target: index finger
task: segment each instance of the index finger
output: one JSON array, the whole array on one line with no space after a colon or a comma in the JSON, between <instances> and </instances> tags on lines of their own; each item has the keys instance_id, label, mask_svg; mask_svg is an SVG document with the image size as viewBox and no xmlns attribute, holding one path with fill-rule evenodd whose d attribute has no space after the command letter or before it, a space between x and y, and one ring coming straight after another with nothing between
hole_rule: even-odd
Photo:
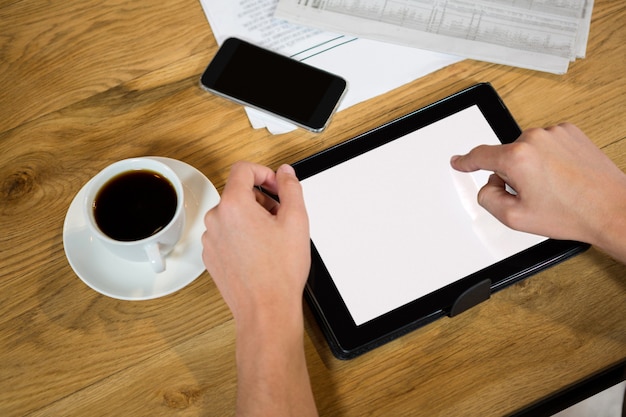
<instances>
[{"instance_id":1,"label":"index finger","mask_svg":"<svg viewBox=\"0 0 626 417\"><path fill-rule=\"evenodd\" d=\"M264 186L270 188L275 188L276 181L275 174L270 168L257 164L242 161L234 164L231 169L228 180L224 188L223 194L227 195L233 192L238 193L243 191L250 192L251 195L254 195L253 190L254 186Z\"/></svg>"},{"instance_id":2,"label":"index finger","mask_svg":"<svg viewBox=\"0 0 626 417\"><path fill-rule=\"evenodd\" d=\"M502 164L504 154L508 145L479 145L473 149L468 153L464 155L456 155L452 157L450 162L452 167L457 170L463 172L471 172L479 170L486 170L494 172L501 172L504 170Z\"/></svg>"}]
</instances>

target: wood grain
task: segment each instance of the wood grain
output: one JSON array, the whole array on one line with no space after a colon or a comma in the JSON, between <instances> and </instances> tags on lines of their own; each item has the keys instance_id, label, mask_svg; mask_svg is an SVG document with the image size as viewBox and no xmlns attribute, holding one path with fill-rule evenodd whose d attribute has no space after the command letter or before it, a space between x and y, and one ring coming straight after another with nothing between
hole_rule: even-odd
<instances>
[{"instance_id":1,"label":"wood grain","mask_svg":"<svg viewBox=\"0 0 626 417\"><path fill-rule=\"evenodd\" d=\"M568 120L580 126L624 171L626 167L626 79L623 75L626 53L626 5L620 0L596 0L586 59L573 62L567 74L559 76L467 60L338 113L325 133L313 134L301 130L278 136L251 129L242 108L204 92L198 86L198 77L216 50L215 40L198 1L69 0L65 2L0 0L0 238L0 416L98 415L169 416L223 416L231 413L236 393L233 322L231 315L207 273L176 294L145 302L118 301L93 292L76 277L66 260L62 242L63 221L71 200L92 175L113 161L142 154L173 157L197 167L221 190L233 162L246 159L274 167L298 160L478 82L492 82L522 127L545 126ZM313 318L307 313L305 346L315 395L322 416L498 416L510 413L626 358L626 267L593 249L494 295L491 300L455 318L440 320L347 363L333 358Z\"/></svg>"}]
</instances>

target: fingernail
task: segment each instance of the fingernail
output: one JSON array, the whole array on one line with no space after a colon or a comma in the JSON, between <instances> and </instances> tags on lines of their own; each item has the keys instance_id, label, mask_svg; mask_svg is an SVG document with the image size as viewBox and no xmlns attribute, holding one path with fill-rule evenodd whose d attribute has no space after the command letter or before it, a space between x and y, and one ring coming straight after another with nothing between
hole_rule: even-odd
<instances>
[{"instance_id":1,"label":"fingernail","mask_svg":"<svg viewBox=\"0 0 626 417\"><path fill-rule=\"evenodd\" d=\"M450 162L451 163L453 164L454 163L462 156L459 155L455 155L451 157Z\"/></svg>"},{"instance_id":2,"label":"fingernail","mask_svg":"<svg viewBox=\"0 0 626 417\"><path fill-rule=\"evenodd\" d=\"M292 166L291 166L287 164L283 164L278 168L277 172L281 172L287 174L295 176L295 171Z\"/></svg>"}]
</instances>

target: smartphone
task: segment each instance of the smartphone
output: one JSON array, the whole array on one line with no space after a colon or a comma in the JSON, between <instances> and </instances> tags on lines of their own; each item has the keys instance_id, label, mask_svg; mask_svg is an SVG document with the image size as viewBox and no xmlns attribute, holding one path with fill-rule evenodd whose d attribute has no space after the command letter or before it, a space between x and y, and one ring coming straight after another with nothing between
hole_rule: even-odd
<instances>
[{"instance_id":1,"label":"smartphone","mask_svg":"<svg viewBox=\"0 0 626 417\"><path fill-rule=\"evenodd\" d=\"M236 38L227 38L202 75L200 83L203 88L215 94L229 99L241 104L264 111L314 132L320 132L325 128L337 107L347 88L347 82L338 76Z\"/></svg>"}]
</instances>

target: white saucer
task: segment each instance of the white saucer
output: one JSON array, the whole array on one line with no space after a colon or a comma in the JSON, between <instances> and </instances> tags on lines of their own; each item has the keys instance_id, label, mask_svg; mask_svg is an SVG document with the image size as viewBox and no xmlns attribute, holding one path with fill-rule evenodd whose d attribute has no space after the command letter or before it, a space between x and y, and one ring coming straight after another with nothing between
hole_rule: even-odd
<instances>
[{"instance_id":1,"label":"white saucer","mask_svg":"<svg viewBox=\"0 0 626 417\"><path fill-rule=\"evenodd\" d=\"M204 231L204 214L220 202L220 197L214 185L199 171L186 163L174 159L159 157L150 157L168 165L175 171L182 181L185 192L185 229L181 238L175 248L166 258L166 270L161 273L155 273L148 262L134 262L125 260L114 255L92 236L87 227L82 207L86 186L79 191L70 205L65 219L63 231L63 240L65 252L70 265L77 275L90 287L100 293L116 299L129 300L143 300L161 297L179 290L194 281L203 271L201 236Z\"/></svg>"}]
</instances>

